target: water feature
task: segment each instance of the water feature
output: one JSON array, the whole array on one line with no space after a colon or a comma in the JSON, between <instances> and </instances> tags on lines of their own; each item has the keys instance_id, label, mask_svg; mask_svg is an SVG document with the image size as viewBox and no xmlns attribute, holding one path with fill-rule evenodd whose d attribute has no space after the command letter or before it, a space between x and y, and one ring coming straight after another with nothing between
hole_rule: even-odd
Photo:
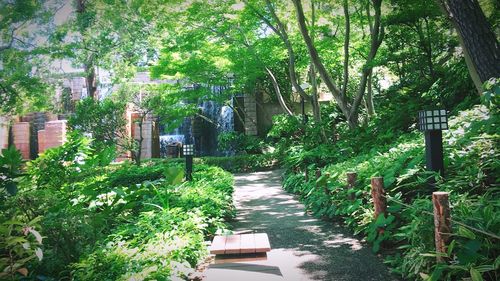
<instances>
[{"instance_id":1,"label":"water feature","mask_svg":"<svg viewBox=\"0 0 500 281\"><path fill-rule=\"evenodd\" d=\"M180 126L171 132L160 131L160 149L163 158L166 156L168 147L174 143L186 143L187 140L191 140L195 145L197 155L204 156L211 156L224 154L217 149L217 139L218 135L224 132L229 132L234 131L234 114L230 105L223 105L214 101L205 101L199 104L199 112L202 116L186 118Z\"/></svg>"}]
</instances>

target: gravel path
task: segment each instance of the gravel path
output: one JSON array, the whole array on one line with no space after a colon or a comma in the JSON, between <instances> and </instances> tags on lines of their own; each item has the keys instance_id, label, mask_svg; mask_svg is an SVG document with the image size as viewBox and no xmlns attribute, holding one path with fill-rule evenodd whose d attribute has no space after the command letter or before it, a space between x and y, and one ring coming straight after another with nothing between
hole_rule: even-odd
<instances>
[{"instance_id":1,"label":"gravel path","mask_svg":"<svg viewBox=\"0 0 500 281\"><path fill-rule=\"evenodd\" d=\"M291 281L324 280L360 281L379 280L384 281L397 280L389 271L380 258L374 255L369 247L351 235L350 231L333 223L317 219L305 212L304 206L292 195L283 190L281 186L281 170L235 175L235 186L234 201L238 212L235 220L232 224L235 231L251 230L255 232L264 232L268 234L272 250L267 255L267 259L263 260L230 264L229 266L244 266L245 270L237 271L235 267L228 269L226 265L211 265L207 272L205 281L213 281L282 280ZM263 270L269 274L257 275L256 271ZM252 270L256 266L263 267Z\"/></svg>"},{"instance_id":2,"label":"gravel path","mask_svg":"<svg viewBox=\"0 0 500 281\"><path fill-rule=\"evenodd\" d=\"M398 280L390 275L387 268L378 257L373 254L370 248L351 235L349 230L329 222L317 219L306 213L303 205L290 194L284 191L281 186L281 170L235 175L236 181L234 199L238 212L236 220L232 224L235 231L250 230L257 232L264 232L269 235L272 251L268 253L267 260L253 263L265 266L278 267L284 279L288 281L317 280ZM238 277L239 281L247 279Z\"/></svg>"}]
</instances>

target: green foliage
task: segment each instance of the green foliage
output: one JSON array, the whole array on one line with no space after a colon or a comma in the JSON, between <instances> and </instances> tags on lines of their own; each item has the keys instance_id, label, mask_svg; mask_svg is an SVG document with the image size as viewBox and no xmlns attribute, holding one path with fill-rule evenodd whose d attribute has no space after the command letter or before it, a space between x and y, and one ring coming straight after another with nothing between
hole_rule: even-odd
<instances>
[{"instance_id":1,"label":"green foliage","mask_svg":"<svg viewBox=\"0 0 500 281\"><path fill-rule=\"evenodd\" d=\"M259 138L255 136L249 136L242 133L234 132L224 132L219 134L217 140L219 149L222 151L226 151L233 152L237 154L243 153L246 154L261 154L264 146L263 142Z\"/></svg>"},{"instance_id":2,"label":"green foliage","mask_svg":"<svg viewBox=\"0 0 500 281\"><path fill-rule=\"evenodd\" d=\"M226 226L224 220L234 216L232 202L233 180L231 175L219 168L202 165L195 165L194 181L183 183L184 167L172 162L152 161L139 166L128 163L110 164L115 155L105 149L97 152L89 139L72 133L64 145L46 150L38 159L28 163L26 176L20 181L19 192L14 196L8 197L2 208L6 213L0 216L0 228L7 240L0 239L0 244L7 243L0 251L0 261L3 269L15 262L11 276L12 280L18 280L21 275L29 274L38 278L55 279L74 277L79 280L127 280L134 278L169 280L175 276L186 277L206 254L205 239ZM31 240L40 238L39 229L43 229L43 260L36 262L32 257L41 256L41 246ZM4 260L5 255L15 252L15 260ZM27 218L39 217L31 222ZM28 239L31 244L24 244Z\"/></svg>"},{"instance_id":3,"label":"green foliage","mask_svg":"<svg viewBox=\"0 0 500 281\"><path fill-rule=\"evenodd\" d=\"M126 130L127 121L125 116L126 104L123 102L115 102L108 98L101 101L97 101L87 97L86 99L79 101L76 105L75 111L68 121L68 125L72 130L76 130L89 135L93 138L93 145L99 149L101 149L107 146L115 145L125 149L126 150L130 149L130 141L127 137Z\"/></svg>"},{"instance_id":4,"label":"green foliage","mask_svg":"<svg viewBox=\"0 0 500 281\"><path fill-rule=\"evenodd\" d=\"M484 90L482 97L482 102L491 110L497 110L500 104L500 85L499 78L491 78L491 79L485 82L483 86Z\"/></svg>"},{"instance_id":5,"label":"green foliage","mask_svg":"<svg viewBox=\"0 0 500 281\"><path fill-rule=\"evenodd\" d=\"M201 165L197 165L194 175L194 181L176 185L171 182L159 180L154 184L146 182L141 185L142 188L151 188L155 190L156 196L150 199L142 198L143 208L133 222L120 225L88 255L79 262L73 265L73 273L80 280L94 280L98 279L127 280L131 278L154 278L168 280L174 276L187 277L193 270L201 258L207 254L203 239L208 235L213 235L219 228L225 228L222 218L229 218L233 216L231 196L233 190L232 185L232 177L218 168Z\"/></svg>"},{"instance_id":6,"label":"green foliage","mask_svg":"<svg viewBox=\"0 0 500 281\"><path fill-rule=\"evenodd\" d=\"M276 154L272 153L267 153L265 154L254 154L240 155L224 157L208 157L194 158L194 163L195 167L200 164L202 164L219 167L229 172L235 173L246 172L263 171L268 170L279 167L280 163L278 159ZM186 161L180 158L178 159L173 159L167 161L169 162L182 164Z\"/></svg>"},{"instance_id":7,"label":"green foliage","mask_svg":"<svg viewBox=\"0 0 500 281\"><path fill-rule=\"evenodd\" d=\"M46 52L43 46L33 38L44 33L48 28L48 18L45 13L53 7L54 3L46 4L42 1L31 0L27 1L1 1L0 6L0 36L2 40L0 44L0 62L2 66L0 70L0 114L13 114L22 113L32 110L40 110L50 107L50 100L52 87L45 81L46 73L46 60L41 59Z\"/></svg>"},{"instance_id":8,"label":"green foliage","mask_svg":"<svg viewBox=\"0 0 500 281\"><path fill-rule=\"evenodd\" d=\"M21 176L21 166L23 161L21 153L14 146L10 146L10 147L1 151L0 158L0 176L1 180L0 185L0 197L3 197L4 194L7 193L14 196L17 192L17 182Z\"/></svg>"},{"instance_id":9,"label":"green foliage","mask_svg":"<svg viewBox=\"0 0 500 281\"><path fill-rule=\"evenodd\" d=\"M477 280L498 280L498 264L497 260L499 249L496 239L483 233L498 233L500 229L498 217L493 214L499 211L498 199L499 191L497 187L500 168L498 145L498 130L494 124L498 123L498 115L495 110L489 111L485 106L477 106L449 120L450 131L444 131L445 149L446 178L441 178L435 174L424 171L423 146L423 139L420 134L412 133L402 136L390 145L380 145L367 152L327 166L322 169L323 177L317 180L311 176L309 182L304 182L303 170L307 169L310 176L316 170L316 159L312 161L308 160L309 151L299 148L285 159L289 164L290 170L299 169L303 171L296 174L290 171L286 174L284 185L287 190L299 194L307 207L317 215L330 218L339 217L357 233L363 233L376 251L391 249L391 255L387 256L386 261L396 273L407 279L456 280L463 278L473 278ZM437 265L434 244L432 206L428 179L434 176L439 189L451 192L452 218L459 223L453 223L452 241L445 256L449 262ZM388 207L386 216L379 216L377 220L373 220L373 210L370 192L370 179L374 176L383 176L388 199ZM358 175L356 185L351 189L346 188L346 175L347 171L356 171ZM384 136L372 142L384 140ZM473 231L470 227L484 232ZM379 152L385 146L385 152Z\"/></svg>"},{"instance_id":10,"label":"green foliage","mask_svg":"<svg viewBox=\"0 0 500 281\"><path fill-rule=\"evenodd\" d=\"M41 248L43 237L39 232L40 228L39 224L41 217L34 218L29 222L24 216L16 215L9 219L0 214L0 277L3 280L16 280L21 276L26 276L31 273L27 268L28 263L36 258L40 261L43 259L43 252Z\"/></svg>"},{"instance_id":11,"label":"green foliage","mask_svg":"<svg viewBox=\"0 0 500 281\"><path fill-rule=\"evenodd\" d=\"M91 140L82 136L76 132L69 135L67 141L61 146L49 149L45 151L35 160L27 164L28 172L30 178L34 182L41 188L60 189L74 186L74 183L84 179L87 175L95 172L95 170L110 163L116 157L112 148L103 149L102 153L94 153L94 149L91 146Z\"/></svg>"}]
</instances>

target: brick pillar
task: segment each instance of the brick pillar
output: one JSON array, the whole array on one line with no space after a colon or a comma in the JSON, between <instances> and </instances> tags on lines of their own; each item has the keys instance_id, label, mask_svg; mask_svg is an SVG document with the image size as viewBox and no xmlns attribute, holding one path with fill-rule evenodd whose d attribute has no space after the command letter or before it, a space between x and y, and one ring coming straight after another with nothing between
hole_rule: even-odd
<instances>
[{"instance_id":1,"label":"brick pillar","mask_svg":"<svg viewBox=\"0 0 500 281\"><path fill-rule=\"evenodd\" d=\"M30 123L28 122L18 122L13 125L13 130L14 144L17 149L21 152L23 159L28 160L30 159Z\"/></svg>"},{"instance_id":2,"label":"brick pillar","mask_svg":"<svg viewBox=\"0 0 500 281\"><path fill-rule=\"evenodd\" d=\"M0 150L8 147L8 141L9 125L7 119L3 117L0 117Z\"/></svg>"},{"instance_id":3,"label":"brick pillar","mask_svg":"<svg viewBox=\"0 0 500 281\"><path fill-rule=\"evenodd\" d=\"M41 145L39 145L39 154L47 149L59 146L63 144L66 140L66 132L67 120L58 120L56 121L50 121L45 123L45 130L39 131L39 142L41 142Z\"/></svg>"},{"instance_id":4,"label":"brick pillar","mask_svg":"<svg viewBox=\"0 0 500 281\"><path fill-rule=\"evenodd\" d=\"M38 134L38 153L40 156L40 153L44 152L46 146L45 139L45 130L39 130L37 134Z\"/></svg>"},{"instance_id":5,"label":"brick pillar","mask_svg":"<svg viewBox=\"0 0 500 281\"><path fill-rule=\"evenodd\" d=\"M245 95L244 98L245 121L245 134L248 135L257 135L257 109L255 97L251 95Z\"/></svg>"}]
</instances>

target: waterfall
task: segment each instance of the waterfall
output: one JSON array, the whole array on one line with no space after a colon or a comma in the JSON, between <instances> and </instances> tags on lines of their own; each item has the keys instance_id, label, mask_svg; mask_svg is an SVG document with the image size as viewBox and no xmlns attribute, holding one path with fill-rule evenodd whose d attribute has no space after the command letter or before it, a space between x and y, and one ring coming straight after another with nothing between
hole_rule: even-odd
<instances>
[{"instance_id":1,"label":"waterfall","mask_svg":"<svg viewBox=\"0 0 500 281\"><path fill-rule=\"evenodd\" d=\"M198 106L204 118L196 117L185 118L182 124L172 132L166 132L163 129L160 133L160 142L162 157L167 156L167 151L172 144L178 142L185 143L189 140L194 141L196 151L198 155L206 156L209 155L223 155L223 152L217 150L217 139L218 135L224 132L229 132L234 131L234 113L231 106L227 105L222 105L218 102L214 101L202 101ZM212 86L211 91L215 94L220 94L225 88L217 86ZM195 129L199 135L194 135L192 122L198 122ZM230 100L232 106L233 99Z\"/></svg>"}]
</instances>

